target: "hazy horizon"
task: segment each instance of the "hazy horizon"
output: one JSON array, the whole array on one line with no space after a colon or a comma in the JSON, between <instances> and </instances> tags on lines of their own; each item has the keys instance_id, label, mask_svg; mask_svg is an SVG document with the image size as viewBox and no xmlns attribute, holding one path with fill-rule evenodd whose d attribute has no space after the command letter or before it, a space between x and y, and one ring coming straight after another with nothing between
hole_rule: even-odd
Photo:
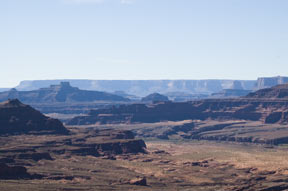
<instances>
[{"instance_id":1,"label":"hazy horizon","mask_svg":"<svg viewBox=\"0 0 288 191\"><path fill-rule=\"evenodd\" d=\"M13 88L21 84L21 82L30 81L63 81L63 82L71 80L71 81L73 80L77 81L77 80L81 81L81 80L85 81L86 80L90 81L88 80L94 81L92 80L99 81L135 81L159 81L176 81L180 80L178 81L184 80L182 81L189 80L196 80L194 81L200 80L198 81L205 80L228 80L251 81L257 81L258 78L275 77L288 77L288 76L262 76L255 79L212 79L206 78L208 79L83 79L79 78L79 79L70 78L62 79L43 79L25 80L20 80L15 86L7 87L0 87L1 88ZM55 85L57 85L56 83Z\"/></svg>"},{"instance_id":2,"label":"hazy horizon","mask_svg":"<svg viewBox=\"0 0 288 191\"><path fill-rule=\"evenodd\" d=\"M30 0L11 0L0 2L0 62L2 66L0 78L0 87L14 87L24 80L65 79L141 80L160 79L222 79L255 80L259 77L288 76L288 11L288 2L284 0L271 1L265 0L200 0L183 0L179 1L163 0L154 1L148 0L52 0L48 1Z\"/></svg>"}]
</instances>

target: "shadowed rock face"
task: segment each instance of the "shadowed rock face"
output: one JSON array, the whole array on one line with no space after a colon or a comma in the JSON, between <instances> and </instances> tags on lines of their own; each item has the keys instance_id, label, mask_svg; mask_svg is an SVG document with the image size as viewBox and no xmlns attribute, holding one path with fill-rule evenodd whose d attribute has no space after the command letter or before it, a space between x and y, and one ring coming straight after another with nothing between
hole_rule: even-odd
<instances>
[{"instance_id":1,"label":"shadowed rock face","mask_svg":"<svg viewBox=\"0 0 288 191\"><path fill-rule=\"evenodd\" d=\"M288 123L288 84L285 84L261 90L249 94L245 97L241 98L227 99L210 99L179 103L169 102L156 103L148 105L143 104L121 105L117 107L113 107L108 109L102 109L91 111L88 116L76 117L69 121L68 124L73 125L83 125L99 123L105 124L106 123L151 123L163 121L178 121L191 119L192 120L205 120L209 119L218 120L240 120L261 121L267 123Z\"/></svg>"},{"instance_id":2,"label":"shadowed rock face","mask_svg":"<svg viewBox=\"0 0 288 191\"><path fill-rule=\"evenodd\" d=\"M68 131L59 120L53 119L45 116L38 111L27 105L22 104L19 100L15 99L13 100L9 100L5 102L0 103L0 134L10 134L33 133L42 133L63 134L67 134Z\"/></svg>"},{"instance_id":3,"label":"shadowed rock face","mask_svg":"<svg viewBox=\"0 0 288 191\"><path fill-rule=\"evenodd\" d=\"M109 109L100 109L91 111L88 116L76 117L69 121L68 124L73 125L83 125L99 123L105 124L106 123L142 123L151 123L163 121L178 121L190 119L195 120L204 120L208 119L221 120L236 120L265 121L266 117L276 111L281 112L281 120L273 120L279 123L283 123L287 122L288 101L282 100L250 99L210 99L208 100L203 100L190 102L176 103L170 102L153 104L149 105L142 104L122 105L118 107L113 107ZM269 119L265 122L269 122Z\"/></svg>"},{"instance_id":4,"label":"shadowed rock face","mask_svg":"<svg viewBox=\"0 0 288 191\"><path fill-rule=\"evenodd\" d=\"M156 102L165 101L163 102L169 101L168 97L160 94L158 93L155 93L151 94L141 99L141 101L146 102Z\"/></svg>"},{"instance_id":5,"label":"shadowed rock face","mask_svg":"<svg viewBox=\"0 0 288 191\"><path fill-rule=\"evenodd\" d=\"M80 148L70 150L72 153L84 156L86 155L99 156L106 156L124 154L142 153L146 153L146 145L144 141L139 139L135 139L134 134L130 131L123 131L107 129L108 130L98 130L94 133L88 132L88 137L90 138L76 141L72 140L70 144L74 147L78 147Z\"/></svg>"},{"instance_id":6,"label":"shadowed rock face","mask_svg":"<svg viewBox=\"0 0 288 191\"><path fill-rule=\"evenodd\" d=\"M0 179L17 179L30 178L31 176L28 172L27 174L27 169L24 167L20 166L10 167L4 163L0 163Z\"/></svg>"},{"instance_id":7,"label":"shadowed rock face","mask_svg":"<svg viewBox=\"0 0 288 191\"><path fill-rule=\"evenodd\" d=\"M275 98L282 99L288 99L288 84L284 84L276 86L275 86L271 88L262 89L255 92L251 93L246 96L248 98L272 98L277 99Z\"/></svg>"},{"instance_id":8,"label":"shadowed rock face","mask_svg":"<svg viewBox=\"0 0 288 191\"><path fill-rule=\"evenodd\" d=\"M35 161L44 160L42 159L47 160L53 160L49 153L24 153L20 154L16 156L15 157L19 159L30 159Z\"/></svg>"},{"instance_id":9,"label":"shadowed rock face","mask_svg":"<svg viewBox=\"0 0 288 191\"><path fill-rule=\"evenodd\" d=\"M22 101L27 103L52 102L52 103L57 102L82 102L105 101L129 101L129 99L116 95L104 92L95 91L81 90L75 87L70 86L69 82L61 82L60 85L52 85L48 88L42 88L38 90L28 91L17 91L16 89L12 89L9 91L0 93L0 102L9 99L18 99Z\"/></svg>"}]
</instances>

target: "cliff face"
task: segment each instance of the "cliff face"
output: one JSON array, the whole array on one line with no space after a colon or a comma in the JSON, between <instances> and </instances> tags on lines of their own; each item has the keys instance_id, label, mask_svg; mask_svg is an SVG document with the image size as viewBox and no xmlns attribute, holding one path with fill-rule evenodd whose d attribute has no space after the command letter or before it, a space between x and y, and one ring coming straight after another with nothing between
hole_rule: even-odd
<instances>
[{"instance_id":1,"label":"cliff face","mask_svg":"<svg viewBox=\"0 0 288 191\"><path fill-rule=\"evenodd\" d=\"M114 130L108 129L106 130L96 130L96 132L86 132L85 134L88 138L80 140L76 139L71 139L71 145L74 148L69 151L75 154L84 156L86 155L90 155L98 157L101 156L107 156L123 154L128 154L145 153L146 145L143 140L135 139L134 135L131 131L119 130ZM78 149L73 149L76 147Z\"/></svg>"},{"instance_id":2,"label":"cliff face","mask_svg":"<svg viewBox=\"0 0 288 191\"><path fill-rule=\"evenodd\" d=\"M174 92L199 93L207 93L205 94L215 93L219 92L224 89L232 89L236 88L239 89L252 90L255 86L256 80L192 80L43 80L41 81L25 81L21 82L19 86L16 86L17 90L25 91L29 91L49 86L53 84L57 84L63 81L69 82L74 86L84 90L95 90L107 92L123 91L129 94L140 96L142 97L149 94L156 92L163 94L170 92Z\"/></svg>"},{"instance_id":3,"label":"cliff face","mask_svg":"<svg viewBox=\"0 0 288 191\"><path fill-rule=\"evenodd\" d=\"M22 104L19 100L15 99L16 100L9 100L5 102L0 103L0 134L11 134L30 133L32 132L37 133L41 133L47 132L45 133L60 134L67 134L68 130L64 127L60 121L55 119L49 118L45 116L38 111L27 105Z\"/></svg>"},{"instance_id":4,"label":"cliff face","mask_svg":"<svg viewBox=\"0 0 288 191\"><path fill-rule=\"evenodd\" d=\"M255 92L251 93L246 96L248 98L260 98L277 99L288 99L288 84L281 84L283 85L278 85L273 87L259 90Z\"/></svg>"},{"instance_id":5,"label":"cliff face","mask_svg":"<svg viewBox=\"0 0 288 191\"><path fill-rule=\"evenodd\" d=\"M149 105L140 104L124 105L117 107L113 107L109 109L102 109L91 111L88 116L78 117L73 118L68 124L73 125L83 125L99 123L105 124L106 123L150 123L164 121L177 121L190 119L195 120L204 120L208 119L223 120L242 120L261 121L265 122L266 117L277 111L283 113L281 120L273 120L276 122L286 122L287 115L284 113L288 111L288 101L284 100L246 99L211 99L207 100L204 100L189 102L178 103L168 102Z\"/></svg>"},{"instance_id":6,"label":"cliff face","mask_svg":"<svg viewBox=\"0 0 288 191\"><path fill-rule=\"evenodd\" d=\"M70 86L69 82L61 82L61 85L52 85L48 88L42 88L38 90L28 91L17 91L16 89L12 89L9 91L0 93L0 102L9 99L18 99L23 102L30 103L36 103L43 102L47 103L62 102L82 102L105 101L129 101L129 99L119 96L112 94L97 91L93 91L81 90L75 87Z\"/></svg>"},{"instance_id":7,"label":"cliff face","mask_svg":"<svg viewBox=\"0 0 288 191\"><path fill-rule=\"evenodd\" d=\"M282 84L288 83L288 77L276 76L278 77L270 77L262 78L258 78L256 85L256 89L258 90L266 88L270 88L270 87Z\"/></svg>"}]
</instances>

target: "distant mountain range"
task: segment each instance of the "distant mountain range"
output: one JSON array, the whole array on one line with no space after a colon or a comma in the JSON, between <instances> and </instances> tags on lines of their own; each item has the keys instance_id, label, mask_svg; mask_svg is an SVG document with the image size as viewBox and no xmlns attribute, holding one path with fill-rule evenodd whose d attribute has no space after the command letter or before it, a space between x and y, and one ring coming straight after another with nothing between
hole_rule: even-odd
<instances>
[{"instance_id":1,"label":"distant mountain range","mask_svg":"<svg viewBox=\"0 0 288 191\"><path fill-rule=\"evenodd\" d=\"M278 77L267 77L259 78L256 80L80 80L72 79L46 80L22 81L18 86L14 87L19 91L29 91L47 87L64 81L70 83L73 87L77 87L83 90L88 90L108 92L119 95L123 97L128 97L133 99L133 96L142 97L146 96L155 92L162 94L168 95L172 93L175 94L175 93L185 95L185 97L197 97L201 94L201 98L206 95L210 95L214 93L221 93L222 91L227 89L232 90L246 90L255 91L260 89L267 88L277 85L281 84L288 83L288 77L276 76ZM0 88L0 92L7 91L7 88Z\"/></svg>"},{"instance_id":2,"label":"distant mountain range","mask_svg":"<svg viewBox=\"0 0 288 191\"><path fill-rule=\"evenodd\" d=\"M37 90L25 91L19 91L15 89L8 91L0 93L0 101L4 101L8 99L18 99L26 103L39 103L43 102L47 103L62 102L83 102L106 101L130 101L129 99L116 95L104 92L96 91L80 90L79 88L70 86L70 82L61 82L60 85L52 85L47 88L41 88Z\"/></svg>"},{"instance_id":3,"label":"distant mountain range","mask_svg":"<svg viewBox=\"0 0 288 191\"><path fill-rule=\"evenodd\" d=\"M35 81L22 81L16 88L17 90L22 91L28 91L50 86L54 84L58 84L63 81L71 82L69 83L73 86L85 90L94 90L108 92L117 92L121 91L126 93L132 95L143 97L156 92L161 94L165 94L171 92L180 92L194 94L208 94L220 92L224 89L240 88L246 90L252 90L255 86L256 80L250 80L247 81L243 80L180 80L37 80Z\"/></svg>"}]
</instances>

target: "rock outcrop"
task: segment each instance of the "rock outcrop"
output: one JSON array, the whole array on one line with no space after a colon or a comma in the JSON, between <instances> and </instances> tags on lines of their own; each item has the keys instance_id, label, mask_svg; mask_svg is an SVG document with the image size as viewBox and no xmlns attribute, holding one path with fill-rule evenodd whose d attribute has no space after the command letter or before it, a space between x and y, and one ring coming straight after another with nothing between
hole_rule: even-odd
<instances>
[{"instance_id":1,"label":"rock outcrop","mask_svg":"<svg viewBox=\"0 0 288 191\"><path fill-rule=\"evenodd\" d=\"M82 102L105 101L129 101L129 99L116 95L104 92L96 91L81 90L78 88L70 86L69 82L61 82L60 85L52 85L48 88L42 88L38 90L28 91L17 91L16 89L12 89L8 91L0 93L0 102L9 99L18 99L23 102L28 103L52 103L75 102Z\"/></svg>"},{"instance_id":2,"label":"rock outcrop","mask_svg":"<svg viewBox=\"0 0 288 191\"><path fill-rule=\"evenodd\" d=\"M39 153L22 153L15 156L15 158L19 159L23 159L36 161L45 160L53 160L50 154L46 152L47 153L41 153L37 152Z\"/></svg>"},{"instance_id":3,"label":"rock outcrop","mask_svg":"<svg viewBox=\"0 0 288 191\"><path fill-rule=\"evenodd\" d=\"M165 102L169 101L169 98L166 96L162 95L158 93L155 93L151 94L141 99L142 102Z\"/></svg>"},{"instance_id":4,"label":"rock outcrop","mask_svg":"<svg viewBox=\"0 0 288 191\"><path fill-rule=\"evenodd\" d=\"M67 134L68 131L59 120L53 119L45 116L38 111L34 109L28 105L22 104L18 99L13 99L0 103L0 134L16 134L29 133L42 134L40 133L47 134Z\"/></svg>"},{"instance_id":5,"label":"rock outcrop","mask_svg":"<svg viewBox=\"0 0 288 191\"><path fill-rule=\"evenodd\" d=\"M28 173L26 168L21 166L17 166L11 167L7 165L4 163L0 163L0 179L24 179L31 178L31 175Z\"/></svg>"},{"instance_id":6,"label":"rock outcrop","mask_svg":"<svg viewBox=\"0 0 288 191\"><path fill-rule=\"evenodd\" d=\"M286 84L278 85L273 87L259 90L255 92L251 93L246 96L246 98L259 98L276 99L288 99L288 83Z\"/></svg>"},{"instance_id":7,"label":"rock outcrop","mask_svg":"<svg viewBox=\"0 0 288 191\"><path fill-rule=\"evenodd\" d=\"M127 154L146 153L146 145L144 141L139 139L135 139L134 135L131 131L127 131L115 130L108 129L106 130L98 130L93 133L88 133L89 138L81 140L72 140L70 145L74 147L78 147L78 148L70 150L70 152L75 154L84 156L89 155L98 157L99 156L110 156L122 154Z\"/></svg>"},{"instance_id":8,"label":"rock outcrop","mask_svg":"<svg viewBox=\"0 0 288 191\"><path fill-rule=\"evenodd\" d=\"M251 91L250 90L236 89L226 89L222 91L221 92L212 94L211 98L212 97L217 98L217 97L221 98L234 97L240 97L248 95Z\"/></svg>"},{"instance_id":9,"label":"rock outcrop","mask_svg":"<svg viewBox=\"0 0 288 191\"><path fill-rule=\"evenodd\" d=\"M197 120L205 120L209 119L218 120L240 120L261 121L265 122L265 118L274 112L282 112L283 114L280 122L287 122L288 101L279 99L274 100L268 99L240 99L211 99L187 102L180 103L170 102L152 104L148 105L142 104L136 104L115 106L107 109L92 110L88 116L75 117L67 123L70 125L84 125L100 123L100 124L117 123L151 123L165 121Z\"/></svg>"},{"instance_id":10,"label":"rock outcrop","mask_svg":"<svg viewBox=\"0 0 288 191\"><path fill-rule=\"evenodd\" d=\"M129 184L134 185L143 186L147 186L147 181L145 177L144 178L138 177L140 178L136 178L129 181Z\"/></svg>"}]
</instances>

